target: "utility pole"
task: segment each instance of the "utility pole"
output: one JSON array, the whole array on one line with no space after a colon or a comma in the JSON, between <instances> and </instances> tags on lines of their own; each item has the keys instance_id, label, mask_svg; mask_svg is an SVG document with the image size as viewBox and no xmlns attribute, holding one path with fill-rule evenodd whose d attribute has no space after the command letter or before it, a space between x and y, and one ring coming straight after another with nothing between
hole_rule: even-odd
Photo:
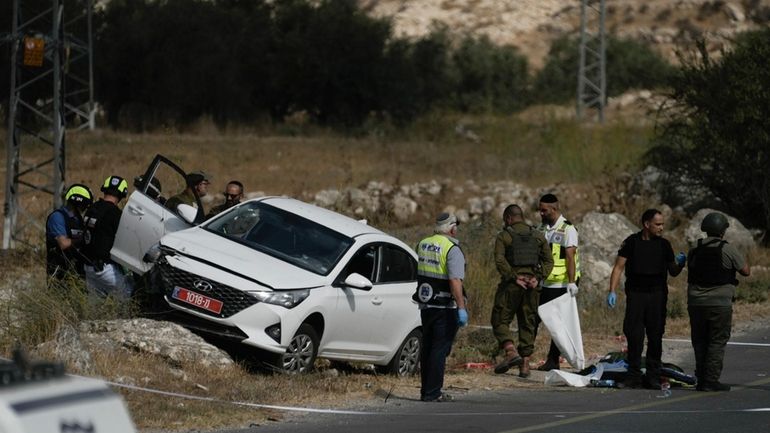
<instances>
[{"instance_id":1,"label":"utility pole","mask_svg":"<svg viewBox=\"0 0 770 433\"><path fill-rule=\"evenodd\" d=\"M606 103L606 58L605 25L605 0L581 0L581 20L579 58L579 67L577 89L577 118L583 121L587 109L596 110L598 121L604 123L604 110Z\"/></svg>"},{"instance_id":2,"label":"utility pole","mask_svg":"<svg viewBox=\"0 0 770 433\"><path fill-rule=\"evenodd\" d=\"M66 169L65 158L65 139L67 126L78 129L93 129L95 125L95 106L93 96L92 0L51 0L47 5L45 1L13 0L13 8L11 33L2 39L11 45L10 76L7 139L7 171L4 208L3 249L14 248L17 242L34 245L46 223L40 219L52 208L42 204L41 195L51 195L53 208L61 207Z\"/></svg>"}]
</instances>

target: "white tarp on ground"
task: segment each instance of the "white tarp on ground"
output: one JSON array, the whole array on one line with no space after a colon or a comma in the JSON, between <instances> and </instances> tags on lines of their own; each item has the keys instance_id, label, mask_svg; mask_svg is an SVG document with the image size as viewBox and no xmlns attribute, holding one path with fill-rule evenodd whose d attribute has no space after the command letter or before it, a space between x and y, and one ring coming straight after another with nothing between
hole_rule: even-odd
<instances>
[{"instance_id":1,"label":"white tarp on ground","mask_svg":"<svg viewBox=\"0 0 770 433\"><path fill-rule=\"evenodd\" d=\"M585 359L579 318L576 299L568 293L559 297L542 305L538 309L538 314L548 329L556 345L560 350L563 357L577 370L582 370L585 366Z\"/></svg>"},{"instance_id":2,"label":"white tarp on ground","mask_svg":"<svg viewBox=\"0 0 770 433\"><path fill-rule=\"evenodd\" d=\"M604 367L603 363L598 363L594 372L585 376L560 370L552 370L546 373L544 383L546 385L557 385L564 384L575 387L584 387L589 386L592 380L600 380L604 371Z\"/></svg>"}]
</instances>

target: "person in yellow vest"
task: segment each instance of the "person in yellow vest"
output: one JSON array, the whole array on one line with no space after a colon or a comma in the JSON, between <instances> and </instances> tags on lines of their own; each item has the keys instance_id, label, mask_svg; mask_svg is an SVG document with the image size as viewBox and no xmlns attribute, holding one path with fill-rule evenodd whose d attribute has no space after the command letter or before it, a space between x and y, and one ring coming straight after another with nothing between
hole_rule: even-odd
<instances>
[{"instance_id":1,"label":"person in yellow vest","mask_svg":"<svg viewBox=\"0 0 770 433\"><path fill-rule=\"evenodd\" d=\"M448 213L441 213L436 219L433 235L420 241L416 248L418 259L418 286L413 298L418 304L421 314L423 337L421 351L421 401L436 402L453 400L451 396L442 391L444 378L446 359L450 352L458 329L469 322L463 285L465 269L465 257L456 238L459 223L455 215Z\"/></svg>"},{"instance_id":2,"label":"person in yellow vest","mask_svg":"<svg viewBox=\"0 0 770 433\"><path fill-rule=\"evenodd\" d=\"M542 283L539 301L540 306L567 293L574 297L578 292L578 284L580 273L578 254L578 233L574 225L561 214L559 202L555 195L550 193L542 196L539 203L538 210L542 220L541 229L550 246L554 264L551 272ZM552 340L545 363L537 368L541 371L547 371L560 368L560 351ZM538 316L538 326L540 321Z\"/></svg>"}]
</instances>

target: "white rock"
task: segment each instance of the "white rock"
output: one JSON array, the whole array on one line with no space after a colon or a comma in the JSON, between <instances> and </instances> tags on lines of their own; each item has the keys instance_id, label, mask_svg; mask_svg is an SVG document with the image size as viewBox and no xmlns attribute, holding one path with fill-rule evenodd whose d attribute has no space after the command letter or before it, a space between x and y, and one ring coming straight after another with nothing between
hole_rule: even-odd
<instances>
[{"instance_id":1,"label":"white rock","mask_svg":"<svg viewBox=\"0 0 770 433\"><path fill-rule=\"evenodd\" d=\"M335 207L342 197L341 192L333 188L328 190L323 190L316 193L314 198L315 204L321 207L327 208L331 208Z\"/></svg>"},{"instance_id":2,"label":"white rock","mask_svg":"<svg viewBox=\"0 0 770 433\"><path fill-rule=\"evenodd\" d=\"M401 195L397 195L393 200L391 204L392 206L392 211L395 217L400 221L404 221L410 218L416 211L418 206L416 202L408 197Z\"/></svg>"},{"instance_id":3,"label":"white rock","mask_svg":"<svg viewBox=\"0 0 770 433\"><path fill-rule=\"evenodd\" d=\"M732 3L728 3L724 6L724 10L729 19L735 22L744 22L746 18L742 7L738 5Z\"/></svg>"}]
</instances>

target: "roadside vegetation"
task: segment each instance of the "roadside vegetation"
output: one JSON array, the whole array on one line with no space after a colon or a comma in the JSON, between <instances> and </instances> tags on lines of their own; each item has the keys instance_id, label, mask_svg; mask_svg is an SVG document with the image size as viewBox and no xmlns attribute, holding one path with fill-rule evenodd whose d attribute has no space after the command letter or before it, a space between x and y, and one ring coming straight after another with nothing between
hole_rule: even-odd
<instances>
[{"instance_id":1,"label":"roadside vegetation","mask_svg":"<svg viewBox=\"0 0 770 433\"><path fill-rule=\"evenodd\" d=\"M212 193L232 178L243 181L247 191L309 199L319 190L363 185L374 180L398 186L420 181L451 179L452 184L510 180L538 189L569 183L597 195L625 193L622 180L651 162L681 177L679 181L707 187L742 219L767 230L768 220L767 175L768 155L766 63L767 31L746 36L725 60L696 60L675 71L642 44L612 39L609 58L617 67L610 94L619 94L631 88L666 86L677 105L661 112L655 127L650 113L637 113L631 118L615 118L604 125L583 125L556 115L543 103L565 103L574 89L575 43L569 37L555 44L543 70L533 73L513 47L497 47L484 39L456 37L441 28L417 42L395 39L387 22L366 18L346 1L307 1L270 2L135 2L114 0L101 18L98 43L102 48L101 93L111 129L70 134L67 138L67 182L95 185L115 173L129 179L142 173L155 153L162 153L188 170L202 169L213 175ZM414 397L419 387L418 379L380 376L365 366L340 367L319 361L317 372L300 377L254 373L247 364L216 372L196 365L168 366L162 360L134 354L99 353L95 358L95 372L110 380L215 399L267 404L348 407L393 396ZM7 356L18 343L29 349L51 339L61 326L85 320L132 317L140 314L134 306L91 302L73 287L65 295L45 289L42 232L32 226L29 244L15 251L0 251L5 272L0 277L0 353ZM466 284L470 297L471 328L462 330L452 355L447 383L461 389L537 386L535 382L463 368L466 363L492 362L498 351L487 325L498 276L491 259L493 236L500 226L499 215L462 225L460 234L469 262ZM241 426L281 418L284 413L122 390L137 424L143 429ZM622 349L622 308L606 309L603 292L583 291L578 296L587 357ZM737 329L770 317L766 288L770 285L770 252L758 247L748 257L755 270L738 288L735 319ZM440 209L423 208L406 225L382 214L363 215L376 226L412 244L431 230L430 221ZM671 280L667 336L688 337L685 275ZM224 40L187 36L174 21L192 22L211 33L226 26L245 30ZM42 219L50 209L50 195L31 193L25 197L28 211ZM575 219L598 204L577 200L563 210ZM46 145L29 145L26 155L44 160L51 152ZM636 222L639 206L621 203L614 208ZM544 358L548 335L539 335L534 360ZM684 248L681 226L669 230L677 250ZM354 34L372 39L356 39L350 51L339 49ZM534 209L526 209L531 222L538 221ZM308 51L301 41L315 41Z\"/></svg>"},{"instance_id":2,"label":"roadside vegetation","mask_svg":"<svg viewBox=\"0 0 770 433\"><path fill-rule=\"evenodd\" d=\"M129 134L106 131L72 134L68 140L70 180L94 185L113 172L130 178L142 172L155 152L165 154L189 169L202 168L214 174L214 185L225 184L232 176L243 180L248 190L302 197L324 188L364 184L370 180L383 180L395 184L449 178L459 185L470 178L476 181L512 180L535 188L569 182L589 188L606 188L604 179L641 169L639 160L650 147L651 127L618 121L602 126L585 126L562 120L523 121L516 117L447 115L427 119L387 136L354 138L318 128L307 136L267 135L263 133L222 134L201 128L199 134ZM146 355L101 353L94 357L96 374L113 381L220 400L268 404L322 407L355 407L401 397L413 398L419 390L419 379L378 375L364 365L344 367L319 360L317 373L299 377L265 374L243 364L236 368L216 371L195 365L170 366L163 360ZM132 317L138 314L133 305L93 304L80 294L61 296L44 288L44 255L39 248L3 253L3 263L9 271L3 275L0 287L16 289L16 298L2 306L0 349L6 357L17 342L30 348L50 339L63 324L75 325L82 320ZM498 215L463 225L460 233L469 262L466 285L470 296L471 327L461 332L449 363L448 385L462 391L486 388L540 386L536 382L492 375L488 370L467 370L465 363L493 362L499 351L490 330L476 327L487 325L498 276L492 260L492 239L500 224ZM239 426L284 419L284 412L206 401L192 401L121 388L137 424L144 429ZM584 291L578 296L586 353L589 358L622 349L622 308L606 309L603 292ZM747 322L770 316L770 307L766 302L766 288L770 283L770 256L761 248L750 257L751 263L766 267L740 285L735 322ZM688 337L684 277L673 279L669 307L668 336ZM388 218L375 219L376 225L412 244L431 230L430 221L437 209L421 211L417 219L406 226ZM474 142L454 133L454 126L460 122L483 138ZM539 338L534 360L544 359L548 337L546 330ZM589 202L564 210L573 219L596 205ZM534 209L527 209L531 221L538 221ZM636 220L636 209L629 208L629 217Z\"/></svg>"}]
</instances>

